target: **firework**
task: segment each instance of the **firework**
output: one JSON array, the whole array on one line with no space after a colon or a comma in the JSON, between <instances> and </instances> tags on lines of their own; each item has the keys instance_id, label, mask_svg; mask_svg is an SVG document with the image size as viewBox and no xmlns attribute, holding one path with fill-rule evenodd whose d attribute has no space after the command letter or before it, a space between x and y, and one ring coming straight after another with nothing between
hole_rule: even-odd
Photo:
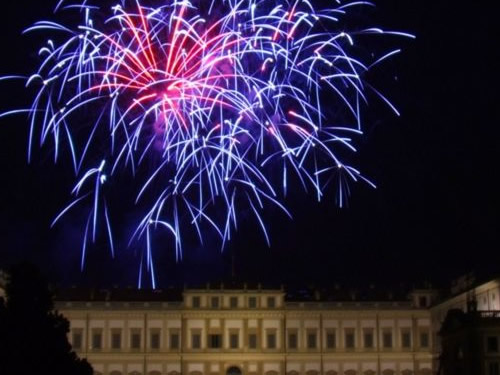
<instances>
[{"instance_id":1,"label":"firework","mask_svg":"<svg viewBox=\"0 0 500 375\"><path fill-rule=\"evenodd\" d=\"M300 184L320 201L329 185L336 189L337 203L342 206L348 191L348 182L361 180L374 185L338 156L356 150L351 140L362 135L360 114L369 92L375 93L397 113L388 100L365 81L366 72L400 50L391 50L364 60L356 41L368 35L412 36L373 28L348 31L340 30L351 8L372 5L365 2L322 1L329 6L315 7L312 0L275 0L151 1L147 3L123 0L112 6L96 5L88 1L75 4L58 3L57 12L74 12L82 21L76 27L50 21L38 22L26 31L50 32L53 37L40 51L41 61L38 71L27 79L26 85L37 89L29 112L31 128L29 139L29 159L35 145L53 144L55 160L69 153L77 178L72 200L54 220L54 224L71 210L79 208L87 212L83 229L82 268L88 243L95 241L100 232L105 233L114 252L112 221L113 199L105 193L107 184L131 192L135 201L133 209L141 212L130 241L144 240L145 251L141 265L147 266L154 287L153 234L163 229L171 234L178 258L182 257L182 234L186 226L193 226L202 242L207 224L217 233L223 247L237 227L239 210L249 210L259 223L268 243L269 239L262 213L267 204L275 205L290 216L283 202L289 183ZM125 174L133 176L133 185L120 187Z\"/></svg>"}]
</instances>

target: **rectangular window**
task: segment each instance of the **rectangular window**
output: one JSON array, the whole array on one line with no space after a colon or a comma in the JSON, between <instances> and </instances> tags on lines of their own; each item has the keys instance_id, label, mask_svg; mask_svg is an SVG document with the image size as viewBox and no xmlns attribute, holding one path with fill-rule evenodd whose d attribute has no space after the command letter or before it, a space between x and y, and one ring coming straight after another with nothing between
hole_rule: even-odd
<instances>
[{"instance_id":1,"label":"rectangular window","mask_svg":"<svg viewBox=\"0 0 500 375\"><path fill-rule=\"evenodd\" d=\"M249 349L256 349L257 347L257 335L255 334L249 334L248 339L248 345Z\"/></svg>"},{"instance_id":2,"label":"rectangular window","mask_svg":"<svg viewBox=\"0 0 500 375\"><path fill-rule=\"evenodd\" d=\"M140 331L136 330L133 330L130 337L131 349L136 350L140 350L141 348L141 335Z\"/></svg>"},{"instance_id":3,"label":"rectangular window","mask_svg":"<svg viewBox=\"0 0 500 375\"><path fill-rule=\"evenodd\" d=\"M233 309L238 308L238 298L236 297L230 297L230 308Z\"/></svg>"},{"instance_id":4,"label":"rectangular window","mask_svg":"<svg viewBox=\"0 0 500 375\"><path fill-rule=\"evenodd\" d=\"M388 349L392 348L393 344L392 333L390 332L384 332L383 335L383 347L384 349Z\"/></svg>"},{"instance_id":5,"label":"rectangular window","mask_svg":"<svg viewBox=\"0 0 500 375\"><path fill-rule=\"evenodd\" d=\"M234 333L230 335L230 348L233 349L237 349L239 346L239 335L235 333Z\"/></svg>"},{"instance_id":6,"label":"rectangular window","mask_svg":"<svg viewBox=\"0 0 500 375\"><path fill-rule=\"evenodd\" d=\"M422 307L427 307L428 305L427 301L427 297L425 296L420 296L419 299L419 307L424 308Z\"/></svg>"},{"instance_id":7,"label":"rectangular window","mask_svg":"<svg viewBox=\"0 0 500 375\"><path fill-rule=\"evenodd\" d=\"M487 351L490 352L497 352L499 351L498 338L497 336L491 336L487 337Z\"/></svg>"},{"instance_id":8,"label":"rectangular window","mask_svg":"<svg viewBox=\"0 0 500 375\"><path fill-rule=\"evenodd\" d=\"M312 333L312 332L307 334L307 348L310 349L316 349L316 333Z\"/></svg>"},{"instance_id":9,"label":"rectangular window","mask_svg":"<svg viewBox=\"0 0 500 375\"><path fill-rule=\"evenodd\" d=\"M267 334L267 348L270 349L275 349L276 347L276 334L274 333L271 333Z\"/></svg>"},{"instance_id":10,"label":"rectangular window","mask_svg":"<svg viewBox=\"0 0 500 375\"><path fill-rule=\"evenodd\" d=\"M326 343L327 349L335 349L336 347L336 336L334 332L328 332L326 336Z\"/></svg>"},{"instance_id":11,"label":"rectangular window","mask_svg":"<svg viewBox=\"0 0 500 375\"><path fill-rule=\"evenodd\" d=\"M275 297L267 297L267 307L270 308L275 308Z\"/></svg>"},{"instance_id":12,"label":"rectangular window","mask_svg":"<svg viewBox=\"0 0 500 375\"><path fill-rule=\"evenodd\" d=\"M251 308L256 308L257 306L257 298L255 297L249 297L248 300L248 307Z\"/></svg>"},{"instance_id":13,"label":"rectangular window","mask_svg":"<svg viewBox=\"0 0 500 375\"><path fill-rule=\"evenodd\" d=\"M374 333L370 331L364 333L364 347L368 349L373 349L374 345L373 334Z\"/></svg>"},{"instance_id":14,"label":"rectangular window","mask_svg":"<svg viewBox=\"0 0 500 375\"><path fill-rule=\"evenodd\" d=\"M195 308L200 308L201 304L200 301L200 297L198 296L193 296L192 299L192 307Z\"/></svg>"},{"instance_id":15,"label":"rectangular window","mask_svg":"<svg viewBox=\"0 0 500 375\"><path fill-rule=\"evenodd\" d=\"M428 348L429 346L429 334L426 332L422 332L420 335L420 347L423 348Z\"/></svg>"},{"instance_id":16,"label":"rectangular window","mask_svg":"<svg viewBox=\"0 0 500 375\"><path fill-rule=\"evenodd\" d=\"M208 337L208 341L207 346L212 349L217 349L222 347L222 336L219 334L209 334Z\"/></svg>"},{"instance_id":17,"label":"rectangular window","mask_svg":"<svg viewBox=\"0 0 500 375\"><path fill-rule=\"evenodd\" d=\"M200 349L201 347L201 336L199 333L195 333L193 334L192 335L192 349Z\"/></svg>"},{"instance_id":18,"label":"rectangular window","mask_svg":"<svg viewBox=\"0 0 500 375\"><path fill-rule=\"evenodd\" d=\"M407 349L411 348L411 336L410 332L402 332L401 343L403 348Z\"/></svg>"},{"instance_id":19,"label":"rectangular window","mask_svg":"<svg viewBox=\"0 0 500 375\"><path fill-rule=\"evenodd\" d=\"M298 341L297 334L295 333L289 333L288 338L288 348L293 350L298 348Z\"/></svg>"},{"instance_id":20,"label":"rectangular window","mask_svg":"<svg viewBox=\"0 0 500 375\"><path fill-rule=\"evenodd\" d=\"M350 330L345 332L345 348L348 349L354 349L355 347L355 340L354 331L353 331Z\"/></svg>"},{"instance_id":21,"label":"rectangular window","mask_svg":"<svg viewBox=\"0 0 500 375\"><path fill-rule=\"evenodd\" d=\"M156 330L155 330L151 332L150 337L150 348L153 350L158 350L160 347L160 332Z\"/></svg>"},{"instance_id":22,"label":"rectangular window","mask_svg":"<svg viewBox=\"0 0 500 375\"><path fill-rule=\"evenodd\" d=\"M72 333L72 346L74 350L81 350L83 345L83 333L81 329L74 329Z\"/></svg>"},{"instance_id":23,"label":"rectangular window","mask_svg":"<svg viewBox=\"0 0 500 375\"><path fill-rule=\"evenodd\" d=\"M179 334L177 333L171 333L170 336L170 348L171 350L175 350L179 349Z\"/></svg>"},{"instance_id":24,"label":"rectangular window","mask_svg":"<svg viewBox=\"0 0 500 375\"><path fill-rule=\"evenodd\" d=\"M94 330L92 336L92 349L95 350L101 350L102 348L102 331L100 330Z\"/></svg>"},{"instance_id":25,"label":"rectangular window","mask_svg":"<svg viewBox=\"0 0 500 375\"><path fill-rule=\"evenodd\" d=\"M219 297L211 297L211 307L214 308L219 308Z\"/></svg>"},{"instance_id":26,"label":"rectangular window","mask_svg":"<svg viewBox=\"0 0 500 375\"><path fill-rule=\"evenodd\" d=\"M113 331L111 337L111 347L113 350L117 350L121 349L121 332L115 331Z\"/></svg>"}]
</instances>

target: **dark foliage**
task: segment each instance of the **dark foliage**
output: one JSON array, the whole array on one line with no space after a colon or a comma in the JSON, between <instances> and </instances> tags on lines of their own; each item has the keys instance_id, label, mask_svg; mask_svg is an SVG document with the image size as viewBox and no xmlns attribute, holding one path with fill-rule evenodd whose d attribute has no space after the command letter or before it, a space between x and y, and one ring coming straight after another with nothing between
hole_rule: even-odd
<instances>
[{"instance_id":1,"label":"dark foliage","mask_svg":"<svg viewBox=\"0 0 500 375\"><path fill-rule=\"evenodd\" d=\"M68 342L69 322L65 317L54 310L53 297L49 290L47 282L35 266L28 264L20 264L11 269L6 286L6 300L0 299L0 375L30 375L37 374L66 375L92 375L93 371L89 363L85 360L79 359Z\"/></svg>"}]
</instances>

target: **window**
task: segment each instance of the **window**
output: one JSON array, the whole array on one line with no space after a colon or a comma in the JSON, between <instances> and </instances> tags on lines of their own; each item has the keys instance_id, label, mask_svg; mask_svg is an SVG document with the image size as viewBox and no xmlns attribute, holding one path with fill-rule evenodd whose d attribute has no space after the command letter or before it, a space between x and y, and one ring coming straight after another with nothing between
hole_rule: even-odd
<instances>
[{"instance_id":1,"label":"window","mask_svg":"<svg viewBox=\"0 0 500 375\"><path fill-rule=\"evenodd\" d=\"M99 328L99 330L94 330L92 336L92 349L94 350L98 350L102 349L102 332Z\"/></svg>"},{"instance_id":2,"label":"window","mask_svg":"<svg viewBox=\"0 0 500 375\"><path fill-rule=\"evenodd\" d=\"M255 297L250 297L249 296L248 303L249 308L256 308L257 306L257 298Z\"/></svg>"},{"instance_id":3,"label":"window","mask_svg":"<svg viewBox=\"0 0 500 375\"><path fill-rule=\"evenodd\" d=\"M298 342L297 333L289 333L288 338L288 348L291 349L297 349L298 345Z\"/></svg>"},{"instance_id":4,"label":"window","mask_svg":"<svg viewBox=\"0 0 500 375\"><path fill-rule=\"evenodd\" d=\"M238 307L238 298L236 297L230 297L230 308L232 308L233 309Z\"/></svg>"},{"instance_id":5,"label":"window","mask_svg":"<svg viewBox=\"0 0 500 375\"><path fill-rule=\"evenodd\" d=\"M310 349L316 349L316 333L311 332L307 334L307 348Z\"/></svg>"},{"instance_id":6,"label":"window","mask_svg":"<svg viewBox=\"0 0 500 375\"><path fill-rule=\"evenodd\" d=\"M388 349L392 348L393 344L393 341L392 332L384 332L383 335L383 348Z\"/></svg>"},{"instance_id":7,"label":"window","mask_svg":"<svg viewBox=\"0 0 500 375\"><path fill-rule=\"evenodd\" d=\"M429 346L429 334L426 332L422 332L420 335L420 347L423 348L428 348Z\"/></svg>"},{"instance_id":8,"label":"window","mask_svg":"<svg viewBox=\"0 0 500 375\"><path fill-rule=\"evenodd\" d=\"M336 346L336 336L334 332L328 332L326 336L326 345L328 349L334 349Z\"/></svg>"},{"instance_id":9,"label":"window","mask_svg":"<svg viewBox=\"0 0 500 375\"><path fill-rule=\"evenodd\" d=\"M355 342L354 331L348 330L350 331L346 331L345 336L345 348L348 349L354 349L355 345Z\"/></svg>"},{"instance_id":10,"label":"window","mask_svg":"<svg viewBox=\"0 0 500 375\"><path fill-rule=\"evenodd\" d=\"M276 347L276 334L274 333L268 333L267 336L267 348L270 349L275 349Z\"/></svg>"},{"instance_id":11,"label":"window","mask_svg":"<svg viewBox=\"0 0 500 375\"><path fill-rule=\"evenodd\" d=\"M489 370L488 375L500 375L500 367L499 362L490 362L489 365Z\"/></svg>"},{"instance_id":12,"label":"window","mask_svg":"<svg viewBox=\"0 0 500 375\"><path fill-rule=\"evenodd\" d=\"M218 308L219 306L219 297L212 297L211 300L211 307L214 308Z\"/></svg>"},{"instance_id":13,"label":"window","mask_svg":"<svg viewBox=\"0 0 500 375\"><path fill-rule=\"evenodd\" d=\"M252 333L253 334L249 334L248 339L248 343L249 349L256 349L257 347L257 335Z\"/></svg>"},{"instance_id":14,"label":"window","mask_svg":"<svg viewBox=\"0 0 500 375\"><path fill-rule=\"evenodd\" d=\"M170 349L175 350L179 349L179 334L177 333L171 333L170 336Z\"/></svg>"},{"instance_id":15,"label":"window","mask_svg":"<svg viewBox=\"0 0 500 375\"><path fill-rule=\"evenodd\" d=\"M498 338L499 337L494 336L490 336L488 337L487 338L487 351L490 352L497 352L499 351Z\"/></svg>"},{"instance_id":16,"label":"window","mask_svg":"<svg viewBox=\"0 0 500 375\"><path fill-rule=\"evenodd\" d=\"M372 349L374 346L373 333L372 331L368 331L364 333L364 338L363 336L364 342L364 347L368 349Z\"/></svg>"},{"instance_id":17,"label":"window","mask_svg":"<svg viewBox=\"0 0 500 375\"><path fill-rule=\"evenodd\" d=\"M428 306L427 301L427 297L425 296L420 296L419 299L419 307L426 307Z\"/></svg>"},{"instance_id":18,"label":"window","mask_svg":"<svg viewBox=\"0 0 500 375\"><path fill-rule=\"evenodd\" d=\"M155 330L151 332L150 337L150 348L154 350L158 350L160 347L160 332L157 330Z\"/></svg>"},{"instance_id":19,"label":"window","mask_svg":"<svg viewBox=\"0 0 500 375\"><path fill-rule=\"evenodd\" d=\"M237 333L234 333L230 334L230 348L233 349L237 349L239 346L239 336Z\"/></svg>"},{"instance_id":20,"label":"window","mask_svg":"<svg viewBox=\"0 0 500 375\"><path fill-rule=\"evenodd\" d=\"M402 332L401 343L402 341L402 347L406 349L411 348L411 336L410 332Z\"/></svg>"},{"instance_id":21,"label":"window","mask_svg":"<svg viewBox=\"0 0 500 375\"><path fill-rule=\"evenodd\" d=\"M208 347L212 349L217 349L222 347L222 336L219 334L209 334L208 337Z\"/></svg>"},{"instance_id":22,"label":"window","mask_svg":"<svg viewBox=\"0 0 500 375\"><path fill-rule=\"evenodd\" d=\"M83 334L81 329L74 329L72 333L72 346L74 350L81 350L82 348L83 338Z\"/></svg>"},{"instance_id":23,"label":"window","mask_svg":"<svg viewBox=\"0 0 500 375\"><path fill-rule=\"evenodd\" d=\"M201 305L200 298L199 296L196 296L192 297L192 307L195 308L200 308Z\"/></svg>"},{"instance_id":24,"label":"window","mask_svg":"<svg viewBox=\"0 0 500 375\"><path fill-rule=\"evenodd\" d=\"M139 330L133 330L130 337L131 349L136 350L142 349L141 348L141 334Z\"/></svg>"},{"instance_id":25,"label":"window","mask_svg":"<svg viewBox=\"0 0 500 375\"><path fill-rule=\"evenodd\" d=\"M201 347L201 334L197 333L193 333L192 336L192 349L200 349Z\"/></svg>"},{"instance_id":26,"label":"window","mask_svg":"<svg viewBox=\"0 0 500 375\"><path fill-rule=\"evenodd\" d=\"M117 331L112 331L111 338L111 347L113 350L117 350L121 349L121 332Z\"/></svg>"},{"instance_id":27,"label":"window","mask_svg":"<svg viewBox=\"0 0 500 375\"><path fill-rule=\"evenodd\" d=\"M275 302L275 297L267 297L267 307L270 308L275 308L276 303Z\"/></svg>"}]
</instances>

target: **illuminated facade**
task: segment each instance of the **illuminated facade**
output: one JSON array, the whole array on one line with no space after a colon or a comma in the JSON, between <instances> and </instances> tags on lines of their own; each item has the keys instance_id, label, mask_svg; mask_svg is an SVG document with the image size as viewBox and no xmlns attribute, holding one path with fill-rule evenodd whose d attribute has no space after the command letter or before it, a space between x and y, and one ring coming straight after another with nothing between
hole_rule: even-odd
<instances>
[{"instance_id":1,"label":"illuminated facade","mask_svg":"<svg viewBox=\"0 0 500 375\"><path fill-rule=\"evenodd\" d=\"M212 289L184 290L181 300L168 300L159 292L148 301L134 302L114 299L110 292L94 301L58 302L58 309L71 320L70 340L80 356L85 357L92 363L96 374L113 375L237 375L241 374L256 375L376 375L427 375L432 373L433 347L430 304L431 292L413 293L411 300L376 302L361 302L352 299L348 302L315 300L304 302L286 301L283 290L253 289Z\"/></svg>"},{"instance_id":2,"label":"illuminated facade","mask_svg":"<svg viewBox=\"0 0 500 375\"><path fill-rule=\"evenodd\" d=\"M500 371L500 278L479 284L468 276L455 282L450 297L440 298L433 289L414 290L408 295L385 294L376 299L337 289L339 294L310 293L308 298L298 298L279 289L247 288L214 288L154 291L122 290L80 291L73 289L59 294L56 306L71 322L69 339L77 353L90 361L97 375L425 375L436 374L440 368L440 355L451 353L459 358L467 358L466 351L453 349L463 343L464 332L448 328L443 334L443 323L454 308L481 318L480 330L475 333L477 350L481 354L479 375L498 375Z\"/></svg>"}]
</instances>

